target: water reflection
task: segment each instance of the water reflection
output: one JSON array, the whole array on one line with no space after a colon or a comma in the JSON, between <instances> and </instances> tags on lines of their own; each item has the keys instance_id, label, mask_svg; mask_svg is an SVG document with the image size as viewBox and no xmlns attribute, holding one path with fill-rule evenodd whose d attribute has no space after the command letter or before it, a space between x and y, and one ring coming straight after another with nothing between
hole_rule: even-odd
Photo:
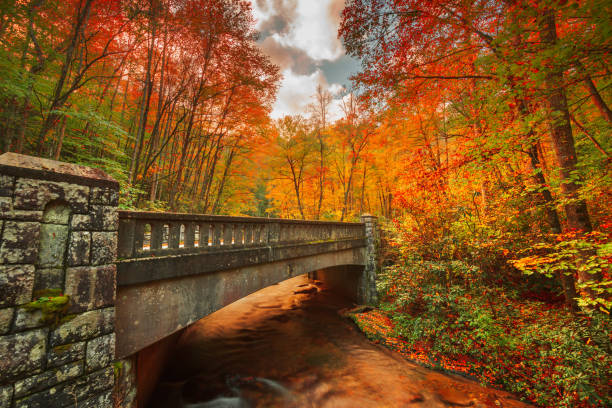
<instances>
[{"instance_id":1,"label":"water reflection","mask_svg":"<svg viewBox=\"0 0 612 408\"><path fill-rule=\"evenodd\" d=\"M491 407L527 407L505 393L485 388L459 377L448 376L422 368L404 360L399 356L366 340L339 312L353 306L351 302L319 285L314 285L304 277L298 277L262 290L203 319L185 331L152 398L150 408L167 407L213 408L230 407L250 408L265 407L311 408L318 407L356 408L365 407L443 407L458 406Z\"/></svg>"}]
</instances>

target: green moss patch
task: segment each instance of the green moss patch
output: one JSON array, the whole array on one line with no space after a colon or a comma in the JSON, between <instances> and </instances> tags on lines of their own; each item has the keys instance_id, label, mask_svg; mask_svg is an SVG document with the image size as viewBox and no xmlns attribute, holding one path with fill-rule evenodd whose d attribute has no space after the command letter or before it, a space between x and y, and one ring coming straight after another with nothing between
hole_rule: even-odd
<instances>
[{"instance_id":1,"label":"green moss patch","mask_svg":"<svg viewBox=\"0 0 612 408\"><path fill-rule=\"evenodd\" d=\"M39 310L42 312L42 322L56 326L62 322L66 316L69 305L69 296L61 294L61 290L53 289L47 289L42 291L37 292L37 294L45 294L48 296L40 296L35 300L27 304L23 305L23 308L30 312L33 312Z\"/></svg>"}]
</instances>

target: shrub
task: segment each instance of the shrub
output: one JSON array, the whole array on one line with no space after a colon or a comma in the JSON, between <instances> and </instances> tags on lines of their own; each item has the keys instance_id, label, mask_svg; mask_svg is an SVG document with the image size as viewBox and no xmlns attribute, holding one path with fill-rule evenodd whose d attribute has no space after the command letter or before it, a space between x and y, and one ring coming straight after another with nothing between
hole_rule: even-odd
<instances>
[{"instance_id":1,"label":"shrub","mask_svg":"<svg viewBox=\"0 0 612 408\"><path fill-rule=\"evenodd\" d=\"M540 405L554 407L586 407L609 406L612 359L609 336L610 326L607 316L600 313L576 316L557 305L524 299L516 288L487 286L481 278L480 269L458 261L424 261L405 258L402 263L385 268L379 276L378 288L382 299L381 310L388 315L393 335L385 334L377 337L392 338L389 342L400 351L410 356L427 356L419 362L431 367L461 372L476 378L486 385L498 386L516 393ZM376 332L379 323L369 328Z\"/></svg>"}]
</instances>

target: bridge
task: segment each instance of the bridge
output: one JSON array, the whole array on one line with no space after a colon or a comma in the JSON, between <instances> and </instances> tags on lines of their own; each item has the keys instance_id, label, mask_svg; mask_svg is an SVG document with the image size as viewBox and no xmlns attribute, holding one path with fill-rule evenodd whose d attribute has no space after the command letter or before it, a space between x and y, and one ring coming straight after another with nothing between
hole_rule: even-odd
<instances>
[{"instance_id":1,"label":"bridge","mask_svg":"<svg viewBox=\"0 0 612 408\"><path fill-rule=\"evenodd\" d=\"M11 153L0 156L0 324L0 406L74 406L75 399L84 406L142 406L160 373L169 350L184 328L213 312L258 290L298 275L309 274L353 296L359 303L375 302L375 218L365 214L360 223L349 223L132 211L118 210L118 183L99 170Z\"/></svg>"}]
</instances>

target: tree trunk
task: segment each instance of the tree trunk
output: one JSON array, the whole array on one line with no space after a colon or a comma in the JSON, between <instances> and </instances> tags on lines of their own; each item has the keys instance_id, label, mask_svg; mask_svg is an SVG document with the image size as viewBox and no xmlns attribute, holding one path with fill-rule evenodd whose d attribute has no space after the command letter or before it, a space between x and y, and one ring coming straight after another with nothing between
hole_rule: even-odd
<instances>
[{"instance_id":1,"label":"tree trunk","mask_svg":"<svg viewBox=\"0 0 612 408\"><path fill-rule=\"evenodd\" d=\"M597 108L600 112L602 116L608 123L612 123L612 112L601 96L598 90L591 77L587 73L584 80L585 86L591 97L592 102Z\"/></svg>"},{"instance_id":2,"label":"tree trunk","mask_svg":"<svg viewBox=\"0 0 612 408\"><path fill-rule=\"evenodd\" d=\"M319 196L317 208L316 219L320 219L322 204L324 196L324 148L323 137L320 130L319 133L319 191ZM325 118L322 123L325 124Z\"/></svg>"},{"instance_id":3,"label":"tree trunk","mask_svg":"<svg viewBox=\"0 0 612 408\"><path fill-rule=\"evenodd\" d=\"M539 187L540 193L539 200L544 209L547 221L553 234L560 234L562 230L558 214L554 205L554 200L550 191L541 168L537 145L535 142L531 146L528 152L532 173L532 177L535 184ZM578 306L575 299L577 294L573 275L569 275L559 272L558 277L563 288L565 301L567 307L574 312L578 310Z\"/></svg>"},{"instance_id":4,"label":"tree trunk","mask_svg":"<svg viewBox=\"0 0 612 408\"><path fill-rule=\"evenodd\" d=\"M609 159L611 157L608 153L601 145L590 133L574 116L570 114L570 117L572 121L587 137L604 156Z\"/></svg>"},{"instance_id":5,"label":"tree trunk","mask_svg":"<svg viewBox=\"0 0 612 408\"><path fill-rule=\"evenodd\" d=\"M153 56L155 43L156 27L155 17L153 13L153 6L151 2L151 41L149 47L147 59L147 65L145 77L142 101L140 109L140 115L134 148L132 156L128 181L128 184L133 184L137 172L140 159L140 154L143 144L152 90L152 82L153 82L151 73Z\"/></svg>"},{"instance_id":6,"label":"tree trunk","mask_svg":"<svg viewBox=\"0 0 612 408\"><path fill-rule=\"evenodd\" d=\"M220 209L219 205L228 176L235 153L236 146L233 146L227 159L225 165L224 171L221 179L219 183L219 187L216 196L212 209L212 213L214 214L218 213L219 209Z\"/></svg>"},{"instance_id":7,"label":"tree trunk","mask_svg":"<svg viewBox=\"0 0 612 408\"><path fill-rule=\"evenodd\" d=\"M61 154L65 132L67 119L66 116L64 116L58 137L58 138L55 151L53 156L54 160L59 160Z\"/></svg>"},{"instance_id":8,"label":"tree trunk","mask_svg":"<svg viewBox=\"0 0 612 408\"><path fill-rule=\"evenodd\" d=\"M577 159L568 106L564 85L563 70L557 65L555 60L555 65L546 72L545 83L546 98L549 106L549 122L552 144L560 170L561 190L563 197L567 226L570 230L575 230L585 233L591 232L592 228L585 201L579 197L579 183L576 166ZM557 34L554 10L546 10L538 22L542 41L550 50L557 44ZM601 280L600 276L590 274L583 270L578 276L579 281L583 283ZM597 296L593 291L588 289L584 292L591 297Z\"/></svg>"},{"instance_id":9,"label":"tree trunk","mask_svg":"<svg viewBox=\"0 0 612 408\"><path fill-rule=\"evenodd\" d=\"M85 0L82 9L77 11L77 19L75 22L74 29L67 48L60 72L58 80L55 86L48 113L43 122L38 138L38 156L42 153L45 138L47 134L56 124L59 118L58 114L53 112L58 109L62 108L67 98L67 95L61 95L66 81L75 58L74 54L77 49L79 39L82 35L83 30L89 18L91 6L94 0Z\"/></svg>"},{"instance_id":10,"label":"tree trunk","mask_svg":"<svg viewBox=\"0 0 612 408\"><path fill-rule=\"evenodd\" d=\"M297 175L295 170L294 165L291 160L287 159L290 169L292 173L292 179L297 202L301 217L305 220L305 217L301 200L300 190L301 178L301 171Z\"/></svg>"},{"instance_id":11,"label":"tree trunk","mask_svg":"<svg viewBox=\"0 0 612 408\"><path fill-rule=\"evenodd\" d=\"M585 232L590 232L592 228L585 201L579 198L579 185L576 181L576 171L577 159L568 106L564 85L563 71L559 67L554 67L547 72L545 81L546 97L549 107L549 118L552 144L560 168L561 188L566 203L564 204L568 227ZM542 41L552 48L557 43L557 36L554 11L548 10L539 21Z\"/></svg>"}]
</instances>

